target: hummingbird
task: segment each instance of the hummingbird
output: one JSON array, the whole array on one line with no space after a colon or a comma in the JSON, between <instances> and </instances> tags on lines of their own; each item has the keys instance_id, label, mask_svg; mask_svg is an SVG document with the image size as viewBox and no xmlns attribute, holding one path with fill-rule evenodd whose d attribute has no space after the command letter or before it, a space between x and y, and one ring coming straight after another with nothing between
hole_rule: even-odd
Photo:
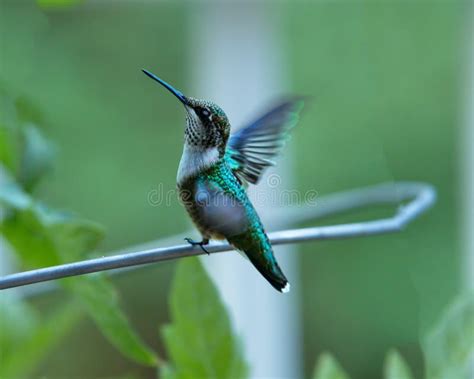
<instances>
[{"instance_id":1,"label":"hummingbird","mask_svg":"<svg viewBox=\"0 0 474 379\"><path fill-rule=\"evenodd\" d=\"M165 81L146 70L141 70L148 76L159 83L172 93L184 106L186 113L186 127L184 133L184 146L177 174L177 185L180 199L202 237L201 242L186 238L187 243L199 246L208 253L205 247L211 239L226 240L237 250L247 257L264 278L277 290L284 293L289 291L290 285L275 258L271 244L260 219L246 192L248 183L257 185L267 167L274 165L273 158L277 156L285 144L291 130L297 122L299 113L303 105L303 98L294 98L283 101L255 121L231 134L231 125L224 111L215 103L186 96Z\"/></svg>"}]
</instances>

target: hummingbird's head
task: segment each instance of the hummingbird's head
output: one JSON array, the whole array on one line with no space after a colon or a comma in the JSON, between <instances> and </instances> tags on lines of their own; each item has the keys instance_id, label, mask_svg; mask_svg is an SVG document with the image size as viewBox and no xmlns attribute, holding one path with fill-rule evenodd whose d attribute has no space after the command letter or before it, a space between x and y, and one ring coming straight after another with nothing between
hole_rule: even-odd
<instances>
[{"instance_id":1,"label":"hummingbird's head","mask_svg":"<svg viewBox=\"0 0 474 379\"><path fill-rule=\"evenodd\" d=\"M230 133L230 123L224 111L217 105L211 101L201 100L185 96L173 87L147 70L142 70L146 75L160 83L178 98L185 108L187 113L186 117L185 144L191 148L197 150L202 150L217 149L221 158L225 153L225 149Z\"/></svg>"},{"instance_id":2,"label":"hummingbird's head","mask_svg":"<svg viewBox=\"0 0 474 379\"><path fill-rule=\"evenodd\" d=\"M191 98L186 98L187 102L185 105L187 113L186 118L185 143L195 148L200 148L204 149L217 148L221 156L224 154L227 142L230 132L230 124L226 115L220 107L211 101L202 100Z\"/></svg>"}]
</instances>

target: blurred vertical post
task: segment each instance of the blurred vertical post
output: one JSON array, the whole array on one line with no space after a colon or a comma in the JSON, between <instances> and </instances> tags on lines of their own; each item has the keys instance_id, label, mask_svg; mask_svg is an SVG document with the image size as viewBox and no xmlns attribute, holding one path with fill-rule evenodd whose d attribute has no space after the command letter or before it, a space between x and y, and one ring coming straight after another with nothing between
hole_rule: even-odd
<instances>
[{"instance_id":1,"label":"blurred vertical post","mask_svg":"<svg viewBox=\"0 0 474 379\"><path fill-rule=\"evenodd\" d=\"M194 86L193 96L210 99L221 105L229 117L234 128L252 120L269 100L282 93L285 87L285 72L282 62L278 23L278 15L272 12L272 8L261 2L203 2L193 9L191 25L192 29L190 62ZM275 251L282 267L292 285L290 294L281 294L274 290L252 266L237 253L211 256L203 259L209 271L218 285L238 332L242 336L247 359L251 367L251 377L301 377L301 342L298 297L299 287L294 247L277 247ZM257 189L250 189L252 199L268 230L284 226L281 222L277 224L269 217L272 206L271 200L278 186L287 188L291 178L287 153L284 162L280 159L277 170L273 171L273 183L264 179ZM259 194L259 200L254 199L256 190ZM272 174L267 172L266 179Z\"/></svg>"}]
</instances>

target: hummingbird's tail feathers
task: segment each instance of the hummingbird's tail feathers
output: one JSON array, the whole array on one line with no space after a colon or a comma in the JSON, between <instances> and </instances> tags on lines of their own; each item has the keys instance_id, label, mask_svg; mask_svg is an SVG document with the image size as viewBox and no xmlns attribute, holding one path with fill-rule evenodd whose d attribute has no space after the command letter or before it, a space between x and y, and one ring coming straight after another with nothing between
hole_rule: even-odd
<instances>
[{"instance_id":1,"label":"hummingbird's tail feathers","mask_svg":"<svg viewBox=\"0 0 474 379\"><path fill-rule=\"evenodd\" d=\"M273 261L271 265L266 265L262 266L258 263L257 263L249 256L250 261L252 262L255 267L262 275L274 288L280 292L285 293L290 292L290 284L286 278L282 271L278 265L274 257L272 257L274 261Z\"/></svg>"},{"instance_id":2,"label":"hummingbird's tail feathers","mask_svg":"<svg viewBox=\"0 0 474 379\"><path fill-rule=\"evenodd\" d=\"M229 240L239 251L244 253L254 266L267 281L277 290L283 293L289 292L290 288L290 285L284 274L279 266L273 253L272 248L269 242L265 237L256 239L249 238L248 236L240 236L237 238L230 238Z\"/></svg>"}]
</instances>

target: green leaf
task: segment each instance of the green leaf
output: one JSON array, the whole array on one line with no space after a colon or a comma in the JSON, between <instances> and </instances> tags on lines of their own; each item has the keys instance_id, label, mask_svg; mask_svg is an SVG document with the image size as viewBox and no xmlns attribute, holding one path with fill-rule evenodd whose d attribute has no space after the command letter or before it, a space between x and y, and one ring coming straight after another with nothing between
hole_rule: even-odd
<instances>
[{"instance_id":1,"label":"green leaf","mask_svg":"<svg viewBox=\"0 0 474 379\"><path fill-rule=\"evenodd\" d=\"M157 366L157 358L154 352L148 348L135 332L119 306L118 295L115 289L105 276L101 275L93 277L84 277L67 280L66 286L72 289L73 292L77 294L101 331L116 348L124 355L138 363L151 366Z\"/></svg>"},{"instance_id":2,"label":"green leaf","mask_svg":"<svg viewBox=\"0 0 474 379\"><path fill-rule=\"evenodd\" d=\"M243 378L248 377L248 368L243 356L240 342L233 332L228 315L216 289L197 258L180 259L173 283L170 303L172 324L162 329L168 353L172 362L161 370L162 376L168 378Z\"/></svg>"},{"instance_id":3,"label":"green leaf","mask_svg":"<svg viewBox=\"0 0 474 379\"><path fill-rule=\"evenodd\" d=\"M40 178L51 166L54 150L51 145L34 126L29 125L21 129L24 136L21 163L17 176L22 186L13 181L14 170L12 154L18 152L18 146L11 150L0 150L0 162L11 169L11 174L5 173L0 190L0 205L6 210L0 219L0 231L14 249L24 266L31 268L50 266L81 259L94 250L104 235L103 229L98 224L75 217L70 214L53 210L34 200L24 190L31 190ZM61 282L80 298L83 304L102 332L115 347L126 356L139 363L153 366L157 366L157 357L136 334L119 305L117 293L111 283L103 276L92 277L79 277ZM40 119L40 114L26 99L13 102L10 97L0 92L0 131L18 129L20 114L22 122L33 118ZM0 133L0 149L13 146L13 140L7 139L9 135ZM40 1L44 5L73 3L70 1ZM32 354L26 350L25 354Z\"/></svg>"},{"instance_id":4,"label":"green leaf","mask_svg":"<svg viewBox=\"0 0 474 379\"><path fill-rule=\"evenodd\" d=\"M19 256L22 262L29 267L48 266L83 258L87 252L91 252L102 238L104 232L97 224L79 219L66 214L50 210L43 206L36 203L17 186L11 184L7 189L0 189L0 201L10 209L7 215L0 223L0 230ZM136 362L147 365L155 366L157 362L156 356L136 334L119 305L117 293L111 283L107 281L105 277L98 276L94 278L88 277L79 277L61 282L69 290L76 294L106 338L123 354Z\"/></svg>"},{"instance_id":5,"label":"green leaf","mask_svg":"<svg viewBox=\"0 0 474 379\"><path fill-rule=\"evenodd\" d=\"M49 238L47 226L44 224L33 206L23 210L19 210L13 213L9 212L0 225L0 230L21 260L23 266L27 268L33 268L44 267L58 264L61 262L54 245L54 241Z\"/></svg>"},{"instance_id":6,"label":"green leaf","mask_svg":"<svg viewBox=\"0 0 474 379\"><path fill-rule=\"evenodd\" d=\"M431 379L460 378L466 377L470 358L474 352L474 293L468 293L457 298L453 304L447 309L439 322L428 334L423 343L423 347L427 369L427 377Z\"/></svg>"},{"instance_id":7,"label":"green leaf","mask_svg":"<svg viewBox=\"0 0 474 379\"><path fill-rule=\"evenodd\" d=\"M25 190L30 191L38 181L50 168L55 154L55 150L52 144L42 135L37 127L33 124L33 120L41 120L42 118L38 109L29 101L24 97L15 98L0 88L0 163L9 171L12 176L18 177L18 180Z\"/></svg>"},{"instance_id":8,"label":"green leaf","mask_svg":"<svg viewBox=\"0 0 474 379\"><path fill-rule=\"evenodd\" d=\"M54 312L52 316L49 317L47 321L39 323L35 330L30 331L28 338L23 339L21 344L16 346L13 352L7 356L2 357L2 364L0 367L0 378L16 378L29 377L31 373L44 358L47 354L51 352L72 328L81 316L81 313L76 304L71 303Z\"/></svg>"},{"instance_id":9,"label":"green leaf","mask_svg":"<svg viewBox=\"0 0 474 379\"><path fill-rule=\"evenodd\" d=\"M38 128L32 124L32 119L41 120L40 112L24 97L14 100L12 96L0 89L0 163L9 171L12 176L16 176L24 189L30 191L38 181L51 167L54 156L55 150L53 146L47 139L43 137Z\"/></svg>"},{"instance_id":10,"label":"green leaf","mask_svg":"<svg viewBox=\"0 0 474 379\"><path fill-rule=\"evenodd\" d=\"M4 292L0 297L0 346L1 358L0 362L2 362L15 352L15 349L22 345L27 338L34 332L39 323L37 314L34 309L25 302L21 301L17 296L10 292Z\"/></svg>"},{"instance_id":11,"label":"green leaf","mask_svg":"<svg viewBox=\"0 0 474 379\"><path fill-rule=\"evenodd\" d=\"M395 350L391 350L387 355L384 365L384 379L412 379L413 377L410 369L408 365L400 354Z\"/></svg>"},{"instance_id":12,"label":"green leaf","mask_svg":"<svg viewBox=\"0 0 474 379\"><path fill-rule=\"evenodd\" d=\"M16 131L11 129L7 128L0 124L0 164L3 164L10 172L15 171L17 165L18 157L16 153L17 149L16 147L17 141Z\"/></svg>"},{"instance_id":13,"label":"green leaf","mask_svg":"<svg viewBox=\"0 0 474 379\"><path fill-rule=\"evenodd\" d=\"M8 173L2 172L2 182L0 188L0 206L2 205L6 207L11 208L15 210L20 209L26 209L32 205L32 201L29 195L24 192L11 178Z\"/></svg>"},{"instance_id":14,"label":"green leaf","mask_svg":"<svg viewBox=\"0 0 474 379\"><path fill-rule=\"evenodd\" d=\"M104 237L104 229L97 224L90 221L81 219L65 213L51 210L36 202L15 183L7 177L0 188L0 204L6 208L7 214L0 223L0 229L20 257L23 264L29 267L35 268L43 266L48 266L84 258L85 254L92 251Z\"/></svg>"},{"instance_id":15,"label":"green leaf","mask_svg":"<svg viewBox=\"0 0 474 379\"><path fill-rule=\"evenodd\" d=\"M313 379L349 379L348 375L344 372L342 368L331 354L327 353L322 353L319 358L313 374Z\"/></svg>"},{"instance_id":16,"label":"green leaf","mask_svg":"<svg viewBox=\"0 0 474 379\"><path fill-rule=\"evenodd\" d=\"M50 237L54 242L55 248L59 257L62 262L79 260L84 258L86 254L92 252L102 240L104 236L104 229L97 223L71 216L57 213L50 213L46 216L49 221L48 226L48 233Z\"/></svg>"},{"instance_id":17,"label":"green leaf","mask_svg":"<svg viewBox=\"0 0 474 379\"><path fill-rule=\"evenodd\" d=\"M23 137L23 148L20 169L18 175L18 179L21 184L27 191L31 191L38 181L52 166L55 155L55 149L52 143L48 141L34 125L29 124L22 129Z\"/></svg>"},{"instance_id":18,"label":"green leaf","mask_svg":"<svg viewBox=\"0 0 474 379\"><path fill-rule=\"evenodd\" d=\"M0 88L0 166L2 165L11 172L15 172L19 163L19 134L20 132L18 127L19 123L15 103L9 95Z\"/></svg>"}]
</instances>

